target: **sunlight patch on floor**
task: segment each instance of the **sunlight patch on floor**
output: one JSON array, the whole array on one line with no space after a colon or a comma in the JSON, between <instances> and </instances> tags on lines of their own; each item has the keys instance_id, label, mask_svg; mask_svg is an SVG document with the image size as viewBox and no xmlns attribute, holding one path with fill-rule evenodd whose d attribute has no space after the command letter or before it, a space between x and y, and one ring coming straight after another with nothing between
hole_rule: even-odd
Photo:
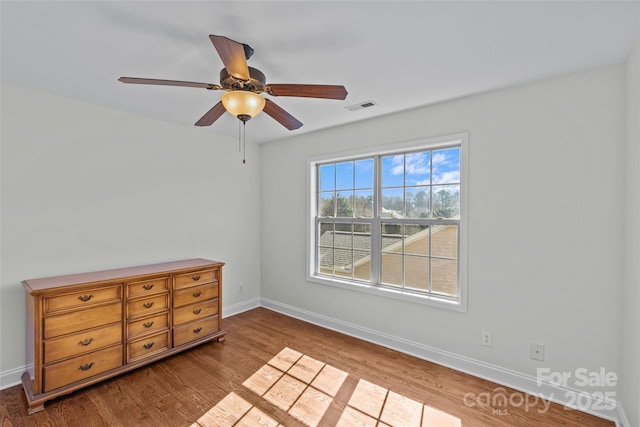
<instances>
[{"instance_id":1,"label":"sunlight patch on floor","mask_svg":"<svg viewBox=\"0 0 640 427\"><path fill-rule=\"evenodd\" d=\"M232 392L198 419L197 422L192 424L191 427L255 427L259 426L264 427L282 427L277 421L236 394Z\"/></svg>"},{"instance_id":2,"label":"sunlight patch on floor","mask_svg":"<svg viewBox=\"0 0 640 427\"><path fill-rule=\"evenodd\" d=\"M336 426L340 427L361 426L378 426L407 427L411 426L422 427L432 426L441 427L461 427L461 420L451 415L391 391L362 379L360 379L350 399L346 408Z\"/></svg>"},{"instance_id":3,"label":"sunlight patch on floor","mask_svg":"<svg viewBox=\"0 0 640 427\"><path fill-rule=\"evenodd\" d=\"M311 427L318 426L350 374L289 348L285 348L260 368L241 385L271 404L286 412L292 417ZM359 378L357 385L350 396L347 405L336 423L336 427L432 427L462 427L461 420L449 414ZM232 392L212 408L190 427L284 427L279 422L235 393Z\"/></svg>"},{"instance_id":4,"label":"sunlight patch on floor","mask_svg":"<svg viewBox=\"0 0 640 427\"><path fill-rule=\"evenodd\" d=\"M317 426L347 377L347 373L289 348L285 348L242 384L269 402L286 412L293 417L309 426Z\"/></svg>"}]
</instances>

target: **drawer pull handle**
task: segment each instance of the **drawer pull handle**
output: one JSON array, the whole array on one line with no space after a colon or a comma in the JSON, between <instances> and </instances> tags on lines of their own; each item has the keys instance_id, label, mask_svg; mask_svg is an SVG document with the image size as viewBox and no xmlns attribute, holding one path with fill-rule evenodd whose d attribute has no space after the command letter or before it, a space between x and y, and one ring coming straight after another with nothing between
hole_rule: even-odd
<instances>
[{"instance_id":1,"label":"drawer pull handle","mask_svg":"<svg viewBox=\"0 0 640 427\"><path fill-rule=\"evenodd\" d=\"M86 339L81 341L80 340L78 344L83 346L87 346L93 342L95 340L92 338L88 338L90 339Z\"/></svg>"},{"instance_id":2,"label":"drawer pull handle","mask_svg":"<svg viewBox=\"0 0 640 427\"><path fill-rule=\"evenodd\" d=\"M79 296L78 299L83 302L86 302L90 300L93 296L94 295L91 294L87 295Z\"/></svg>"},{"instance_id":3,"label":"drawer pull handle","mask_svg":"<svg viewBox=\"0 0 640 427\"><path fill-rule=\"evenodd\" d=\"M201 308L197 308L199 309L193 310L193 313L197 315L198 314L200 314L201 310Z\"/></svg>"},{"instance_id":4,"label":"drawer pull handle","mask_svg":"<svg viewBox=\"0 0 640 427\"><path fill-rule=\"evenodd\" d=\"M201 296L202 293L199 291L196 292L195 293L194 291L193 296L197 298L197 297Z\"/></svg>"},{"instance_id":5,"label":"drawer pull handle","mask_svg":"<svg viewBox=\"0 0 640 427\"><path fill-rule=\"evenodd\" d=\"M147 328L151 327L154 323L154 321L149 321L151 322L147 322L142 325L146 328Z\"/></svg>"},{"instance_id":6,"label":"drawer pull handle","mask_svg":"<svg viewBox=\"0 0 640 427\"><path fill-rule=\"evenodd\" d=\"M144 308L148 308L147 309L152 307L154 303L155 302L147 302L149 303L145 303L143 304Z\"/></svg>"},{"instance_id":7,"label":"drawer pull handle","mask_svg":"<svg viewBox=\"0 0 640 427\"><path fill-rule=\"evenodd\" d=\"M200 275L195 275L191 278L195 281L198 281L200 279Z\"/></svg>"},{"instance_id":8,"label":"drawer pull handle","mask_svg":"<svg viewBox=\"0 0 640 427\"><path fill-rule=\"evenodd\" d=\"M143 288L146 290L151 290L154 286L153 282L152 284L149 284L143 285Z\"/></svg>"},{"instance_id":9,"label":"drawer pull handle","mask_svg":"<svg viewBox=\"0 0 640 427\"><path fill-rule=\"evenodd\" d=\"M197 334L198 333L203 329L200 327L193 329L193 332Z\"/></svg>"},{"instance_id":10,"label":"drawer pull handle","mask_svg":"<svg viewBox=\"0 0 640 427\"><path fill-rule=\"evenodd\" d=\"M88 370L93 366L94 366L94 362L90 362L90 363L83 365L79 366L79 369L83 371L87 371Z\"/></svg>"},{"instance_id":11,"label":"drawer pull handle","mask_svg":"<svg viewBox=\"0 0 640 427\"><path fill-rule=\"evenodd\" d=\"M151 343L147 343L142 346L146 349L150 349L154 344L154 342L149 342Z\"/></svg>"}]
</instances>

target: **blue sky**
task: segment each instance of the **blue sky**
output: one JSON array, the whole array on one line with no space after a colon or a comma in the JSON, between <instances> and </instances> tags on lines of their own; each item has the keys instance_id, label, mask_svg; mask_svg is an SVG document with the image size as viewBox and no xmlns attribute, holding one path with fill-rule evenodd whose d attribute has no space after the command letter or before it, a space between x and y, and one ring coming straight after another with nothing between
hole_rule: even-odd
<instances>
[{"instance_id":1,"label":"blue sky","mask_svg":"<svg viewBox=\"0 0 640 427\"><path fill-rule=\"evenodd\" d=\"M460 149L456 147L446 149L430 151L383 157L382 162L382 187L409 186L439 184L458 183L460 178ZM373 187L373 179L374 175L373 158L354 161L320 166L320 191L326 191L350 189L369 189Z\"/></svg>"}]
</instances>

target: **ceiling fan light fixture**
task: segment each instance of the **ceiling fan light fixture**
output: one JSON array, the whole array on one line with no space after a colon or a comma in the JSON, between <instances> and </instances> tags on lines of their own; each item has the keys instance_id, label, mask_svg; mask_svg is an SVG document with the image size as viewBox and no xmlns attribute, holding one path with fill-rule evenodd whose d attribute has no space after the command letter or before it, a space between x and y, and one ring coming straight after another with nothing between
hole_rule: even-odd
<instances>
[{"instance_id":1,"label":"ceiling fan light fixture","mask_svg":"<svg viewBox=\"0 0 640 427\"><path fill-rule=\"evenodd\" d=\"M263 97L253 92L245 90L234 90L224 93L221 97L221 101L226 110L231 114L243 121L245 121L258 115L264 108L266 101Z\"/></svg>"}]
</instances>

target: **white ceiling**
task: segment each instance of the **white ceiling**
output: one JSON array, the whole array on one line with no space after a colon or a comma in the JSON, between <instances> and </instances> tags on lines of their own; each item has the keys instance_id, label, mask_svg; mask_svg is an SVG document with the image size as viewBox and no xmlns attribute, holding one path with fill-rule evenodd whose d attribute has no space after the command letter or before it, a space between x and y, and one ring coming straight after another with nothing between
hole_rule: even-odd
<instances>
[{"instance_id":1,"label":"white ceiling","mask_svg":"<svg viewBox=\"0 0 640 427\"><path fill-rule=\"evenodd\" d=\"M247 123L247 139L265 142L560 74L623 62L640 32L640 1L540 1L469 1L370 1L262 1L258 2L188 1L1 1L1 77L4 82L190 126L217 102L222 92L191 88L121 84L116 78L126 76L219 83L218 74L223 65L207 35L218 34L252 46L255 52L248 64L266 73L268 83L344 84L350 94L345 101L284 97L270 98L305 124L301 129L290 132L264 113ZM202 131L237 138L237 120L227 114ZM353 112L344 107L371 100L379 104L374 107Z\"/></svg>"}]
</instances>

